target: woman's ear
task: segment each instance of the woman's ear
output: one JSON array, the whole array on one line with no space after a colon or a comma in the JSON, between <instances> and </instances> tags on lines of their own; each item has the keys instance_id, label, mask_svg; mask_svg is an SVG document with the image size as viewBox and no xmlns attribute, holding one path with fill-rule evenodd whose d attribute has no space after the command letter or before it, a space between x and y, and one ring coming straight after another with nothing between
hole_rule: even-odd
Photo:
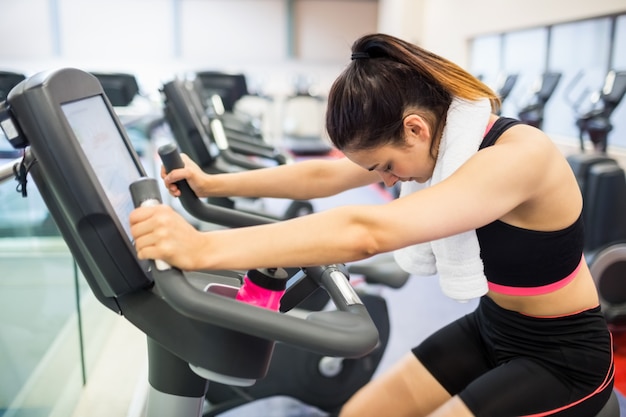
<instances>
[{"instance_id":1,"label":"woman's ear","mask_svg":"<svg viewBox=\"0 0 626 417\"><path fill-rule=\"evenodd\" d=\"M423 117L416 114L410 114L404 118L403 123L404 128L405 132L405 137L409 140L411 138L423 141L424 140L430 141L431 136L430 128L428 124Z\"/></svg>"}]
</instances>

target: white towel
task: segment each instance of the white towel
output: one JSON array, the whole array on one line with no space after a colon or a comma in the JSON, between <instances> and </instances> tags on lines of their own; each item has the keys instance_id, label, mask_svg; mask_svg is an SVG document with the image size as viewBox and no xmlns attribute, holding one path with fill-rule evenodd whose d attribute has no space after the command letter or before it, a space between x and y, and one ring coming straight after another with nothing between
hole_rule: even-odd
<instances>
[{"instance_id":1,"label":"white towel","mask_svg":"<svg viewBox=\"0 0 626 417\"><path fill-rule=\"evenodd\" d=\"M475 230L466 232L434 241L410 246L393 252L396 262L407 272L417 275L430 275L439 274L439 282L443 292L451 298L462 302L485 295L488 289L478 241ZM452 174L478 150L488 124L491 111L489 99L470 101L458 98L454 98L449 108L436 163L431 180L423 184L415 182L402 182L400 197L438 183Z\"/></svg>"}]
</instances>

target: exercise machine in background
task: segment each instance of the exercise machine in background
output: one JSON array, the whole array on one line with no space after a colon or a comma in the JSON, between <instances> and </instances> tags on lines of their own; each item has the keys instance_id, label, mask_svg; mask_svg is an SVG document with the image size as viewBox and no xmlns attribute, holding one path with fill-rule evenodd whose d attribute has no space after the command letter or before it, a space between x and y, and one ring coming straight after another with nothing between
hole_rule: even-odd
<instances>
[{"instance_id":1,"label":"exercise machine in background","mask_svg":"<svg viewBox=\"0 0 626 417\"><path fill-rule=\"evenodd\" d=\"M604 314L610 326L622 328L626 325L626 178L623 168L613 159L604 154L589 153L568 156L568 161L574 172L583 195L583 219L585 227L585 237L584 254L599 293Z\"/></svg>"},{"instance_id":2,"label":"exercise machine in background","mask_svg":"<svg viewBox=\"0 0 626 417\"><path fill-rule=\"evenodd\" d=\"M233 73L218 71L200 71L195 73L193 81L203 107L207 112L212 112L212 116L218 117L221 120L225 130L234 132L263 141L262 120L244 113L236 111L236 106L242 99L251 95L249 91L246 76L242 73ZM220 98L219 105L216 105L215 96Z\"/></svg>"},{"instance_id":3,"label":"exercise machine in background","mask_svg":"<svg viewBox=\"0 0 626 417\"><path fill-rule=\"evenodd\" d=\"M23 74L9 71L0 71L0 102L5 101L9 91L27 77ZM3 132L0 129L0 159L11 159L19 157L20 151L11 147L9 143L5 140Z\"/></svg>"},{"instance_id":4,"label":"exercise machine in background","mask_svg":"<svg viewBox=\"0 0 626 417\"><path fill-rule=\"evenodd\" d=\"M25 74L15 72L5 71L0 71L0 102L4 101L7 97L10 90L26 78Z\"/></svg>"},{"instance_id":5,"label":"exercise machine in background","mask_svg":"<svg viewBox=\"0 0 626 417\"><path fill-rule=\"evenodd\" d=\"M124 126L136 152L148 162L154 162L149 158L156 153L152 139L154 135L154 131L164 124L163 112L160 104L153 101L142 92L136 74L119 72L103 72L91 71L101 84L105 94L114 108L115 112Z\"/></svg>"},{"instance_id":6,"label":"exercise machine in background","mask_svg":"<svg viewBox=\"0 0 626 417\"><path fill-rule=\"evenodd\" d=\"M236 102L244 96L249 94L246 77L243 73L230 73L218 71L197 71L196 76L200 81L203 88L204 98L208 100L212 95L216 94L220 96L223 102L225 111L232 112Z\"/></svg>"},{"instance_id":7,"label":"exercise machine in background","mask_svg":"<svg viewBox=\"0 0 626 417\"><path fill-rule=\"evenodd\" d=\"M261 130L254 127L254 122L247 123L237 114L233 115L225 111L222 99L219 95L214 94L207 99L203 99L202 86L197 77L190 80L186 79L179 80L189 92L187 93L194 107L193 109L198 115L209 131L211 130L210 123L217 119L220 123L228 144L228 148L235 152L248 156L264 158L279 164L284 164L292 161L291 156L281 150L278 146L267 141ZM233 117L240 118L240 122L233 122Z\"/></svg>"},{"instance_id":8,"label":"exercise machine in background","mask_svg":"<svg viewBox=\"0 0 626 417\"><path fill-rule=\"evenodd\" d=\"M496 84L496 92L499 97L502 104L504 103L517 83L518 74L509 74ZM498 116L502 112L498 111Z\"/></svg>"},{"instance_id":9,"label":"exercise machine in background","mask_svg":"<svg viewBox=\"0 0 626 417\"><path fill-rule=\"evenodd\" d=\"M201 98L190 82L177 78L164 84L162 88L164 112L167 121L171 128L172 134L180 149L199 165L207 173L222 173L258 169L279 164L287 163L288 159L275 149L249 145L248 152L234 152L231 148L229 139L219 119L210 119L200 102ZM265 210L260 199L221 197L223 198L210 198L210 202L226 207L250 211L250 207L254 207L253 203L259 203L254 211ZM291 218L310 213L314 210L310 201L296 200L291 202L282 214L264 213L270 217L279 218ZM250 159L251 154L256 153L256 159ZM243 145L239 144L240 150Z\"/></svg>"},{"instance_id":10,"label":"exercise machine in background","mask_svg":"<svg viewBox=\"0 0 626 417\"><path fill-rule=\"evenodd\" d=\"M324 119L326 108L326 101L324 97L314 92L311 81L302 75L294 80L294 93L284 98L280 104L280 118L282 126L280 132L276 132L278 137L265 141L278 145L296 155L326 155L334 149L325 134L324 127ZM231 73L216 71L200 71L195 74L201 88L202 101L210 108L213 94L222 98L224 112L218 109L219 116L227 132L231 131L259 137L263 139L262 121L236 111L238 102L250 95L245 75L240 73ZM271 101L270 105L277 106L277 102Z\"/></svg>"},{"instance_id":11,"label":"exercise machine in background","mask_svg":"<svg viewBox=\"0 0 626 417\"><path fill-rule=\"evenodd\" d=\"M282 132L281 143L295 155L304 156L328 155L334 149L325 131L325 120L327 101L325 97L317 93L313 87L311 80L304 76L298 76L294 82L294 93L285 98L282 110Z\"/></svg>"},{"instance_id":12,"label":"exercise machine in background","mask_svg":"<svg viewBox=\"0 0 626 417\"><path fill-rule=\"evenodd\" d=\"M105 93L114 107L128 107L139 93L139 85L135 75L128 73L91 72L100 82Z\"/></svg>"},{"instance_id":13,"label":"exercise machine in background","mask_svg":"<svg viewBox=\"0 0 626 417\"><path fill-rule=\"evenodd\" d=\"M585 152L585 141L590 140L594 150L601 153L606 153L608 144L608 137L613 128L611 120L612 114L619 105L626 94L626 71L617 71L611 70L606 75L602 89L589 93L588 89L584 89L578 100L567 97L576 116L576 125L579 130L579 136L581 152ZM568 87L568 93L571 93L575 86L581 79L583 74L579 73Z\"/></svg>"},{"instance_id":14,"label":"exercise machine in background","mask_svg":"<svg viewBox=\"0 0 626 417\"><path fill-rule=\"evenodd\" d=\"M528 103L518 111L518 118L524 123L541 129L543 124L545 108L546 105L552 96L561 79L562 74L559 72L544 72L537 80L532 90L532 95Z\"/></svg>"}]
</instances>

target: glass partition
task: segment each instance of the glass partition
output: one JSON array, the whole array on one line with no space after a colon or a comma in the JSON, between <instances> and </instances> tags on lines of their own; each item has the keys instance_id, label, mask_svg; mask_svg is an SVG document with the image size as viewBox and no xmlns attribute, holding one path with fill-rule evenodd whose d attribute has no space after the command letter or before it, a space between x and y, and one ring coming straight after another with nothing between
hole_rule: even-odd
<instances>
[{"instance_id":1,"label":"glass partition","mask_svg":"<svg viewBox=\"0 0 626 417\"><path fill-rule=\"evenodd\" d=\"M470 54L471 60L470 71L493 89L496 89L500 78L504 75L500 72L501 62L502 36L497 34L479 37L473 40L470 46L471 50Z\"/></svg>"},{"instance_id":2,"label":"glass partition","mask_svg":"<svg viewBox=\"0 0 626 417\"><path fill-rule=\"evenodd\" d=\"M626 71L626 56L623 52L626 47L626 15L622 14L600 17L545 26L478 36L471 41L471 69L474 74L483 76L485 81L493 87L494 74L518 74L517 80L511 93L502 108L502 116L519 117L519 110L527 102L535 87L535 82L540 74L546 71L561 73L561 79L545 108L543 130L547 133L578 146L579 129L576 123L579 116L598 106L597 100L610 70ZM612 130L609 134L608 141L609 147L626 149L626 106L622 102L611 116Z\"/></svg>"},{"instance_id":3,"label":"glass partition","mask_svg":"<svg viewBox=\"0 0 626 417\"><path fill-rule=\"evenodd\" d=\"M0 184L0 277L0 417L13 417L66 416L71 415L93 363L116 316L99 304L87 287L64 241L56 228L33 182L29 180L27 186L28 198L24 198L16 189L17 182L9 180ZM1 159L0 166L11 161Z\"/></svg>"}]
</instances>

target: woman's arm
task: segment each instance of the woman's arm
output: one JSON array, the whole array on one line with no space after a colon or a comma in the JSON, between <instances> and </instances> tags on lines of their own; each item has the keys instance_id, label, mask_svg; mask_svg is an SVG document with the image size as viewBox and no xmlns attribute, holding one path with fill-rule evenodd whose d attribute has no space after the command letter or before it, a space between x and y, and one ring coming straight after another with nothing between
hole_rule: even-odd
<instances>
[{"instance_id":1,"label":"woman's arm","mask_svg":"<svg viewBox=\"0 0 626 417\"><path fill-rule=\"evenodd\" d=\"M235 173L216 174L210 175L202 172L200 168L187 157L182 155L185 167L171 172L167 176L163 170L162 175L166 186L175 197L180 194L174 183L185 178L199 197L217 196L224 197L238 196L243 197L261 197L284 198L298 200L326 197L354 188L381 181L377 174L367 171L345 158L332 160L316 159L257 170L244 171Z\"/></svg>"},{"instance_id":2,"label":"woman's arm","mask_svg":"<svg viewBox=\"0 0 626 417\"><path fill-rule=\"evenodd\" d=\"M162 259L183 269L243 269L263 267L309 266L353 261L418 243L430 241L474 229L500 218L511 220L513 225L548 230L556 230L572 223L580 213L579 189L567 163L547 137L536 138L509 135L496 145L479 152L448 178L440 183L402 198L380 205L345 206L269 225L202 233L195 230L169 207L139 208L131 214L131 226L139 257ZM532 134L525 129L517 129L522 133Z\"/></svg>"}]
</instances>

